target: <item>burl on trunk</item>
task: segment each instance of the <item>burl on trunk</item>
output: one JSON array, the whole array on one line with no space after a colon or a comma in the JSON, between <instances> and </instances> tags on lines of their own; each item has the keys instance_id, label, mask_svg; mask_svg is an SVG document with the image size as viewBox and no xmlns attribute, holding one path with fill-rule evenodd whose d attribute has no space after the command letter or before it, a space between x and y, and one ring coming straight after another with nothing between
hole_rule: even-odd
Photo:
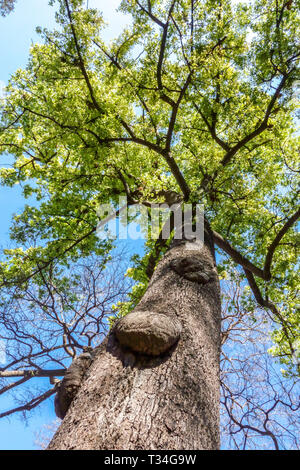
<instances>
[{"instance_id":1,"label":"burl on trunk","mask_svg":"<svg viewBox=\"0 0 300 470\"><path fill-rule=\"evenodd\" d=\"M130 450L134 449L165 450L219 449L219 362L220 340L220 302L219 283L211 239L206 232L206 240L202 247L192 242L175 242L159 263L153 275L146 293L134 311L119 321L99 349L60 427L47 449L65 449Z\"/></svg>"}]
</instances>

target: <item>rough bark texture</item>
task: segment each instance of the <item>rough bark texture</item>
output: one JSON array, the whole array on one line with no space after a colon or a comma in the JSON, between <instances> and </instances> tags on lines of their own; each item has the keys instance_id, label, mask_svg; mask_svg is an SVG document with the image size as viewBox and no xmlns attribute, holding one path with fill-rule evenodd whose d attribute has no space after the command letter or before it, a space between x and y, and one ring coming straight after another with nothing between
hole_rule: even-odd
<instances>
[{"instance_id":1,"label":"rough bark texture","mask_svg":"<svg viewBox=\"0 0 300 470\"><path fill-rule=\"evenodd\" d=\"M154 450L219 449L219 359L220 337L220 306L219 283L211 244L207 242L201 249L190 251L191 243L178 243L171 248L160 262L152 278L146 293L129 320L121 320L101 346L90 368L59 429L50 444L48 449L83 449L116 450L147 449Z\"/></svg>"}]
</instances>

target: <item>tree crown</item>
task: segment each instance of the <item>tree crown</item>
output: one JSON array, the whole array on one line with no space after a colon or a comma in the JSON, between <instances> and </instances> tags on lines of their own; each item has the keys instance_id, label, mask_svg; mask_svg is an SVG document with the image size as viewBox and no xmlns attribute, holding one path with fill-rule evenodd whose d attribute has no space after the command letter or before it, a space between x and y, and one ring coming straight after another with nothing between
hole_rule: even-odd
<instances>
[{"instance_id":1,"label":"tree crown","mask_svg":"<svg viewBox=\"0 0 300 470\"><path fill-rule=\"evenodd\" d=\"M219 264L220 276L224 276L233 262L239 265L248 284L244 297L250 311L257 303L268 311L279 325L274 334L278 354L287 362L294 354L299 320L296 308L296 250L297 234L294 228L298 217L295 158L297 139L295 128L295 88L298 77L296 65L299 56L296 38L298 23L296 2L257 0L253 5L222 0L149 0L122 0L120 9L132 16L131 24L108 46L101 37L104 21L98 10L86 9L84 0L58 0L57 27L56 31L40 30L44 43L32 46L28 67L13 74L7 89L8 95L2 103L0 145L1 151L15 156L13 168L1 169L2 184L13 185L22 181L24 197L35 196L38 204L26 206L22 214L15 216L10 235L18 247L6 251L1 266L1 285L42 283L41 273L55 263L66 264L94 253L104 255L110 247L110 243L99 240L96 235L98 204L118 201L119 195L126 195L129 201L148 205L152 202L161 202L164 191L177 191L185 202L200 202L204 204L206 217L214 232L215 244L228 255ZM131 309L142 293L164 247L160 242L149 240L145 258L139 261L132 276L141 283L132 296Z\"/></svg>"}]
</instances>

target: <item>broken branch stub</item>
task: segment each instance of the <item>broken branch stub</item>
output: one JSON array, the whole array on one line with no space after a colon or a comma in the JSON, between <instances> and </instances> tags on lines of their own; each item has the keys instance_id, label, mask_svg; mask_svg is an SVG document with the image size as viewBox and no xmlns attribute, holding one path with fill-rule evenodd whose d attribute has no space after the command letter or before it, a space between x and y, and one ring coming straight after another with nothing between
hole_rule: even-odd
<instances>
[{"instance_id":1,"label":"broken branch stub","mask_svg":"<svg viewBox=\"0 0 300 470\"><path fill-rule=\"evenodd\" d=\"M138 353L153 356L158 356L164 353L172 347L178 340L181 334L182 328L180 322L175 318L165 314L148 311L133 311L117 322L113 330L114 333L121 345L125 346Z\"/></svg>"},{"instance_id":2,"label":"broken branch stub","mask_svg":"<svg viewBox=\"0 0 300 470\"><path fill-rule=\"evenodd\" d=\"M175 272L186 279L190 281L197 282L200 284L205 284L210 281L214 279L215 275L215 271L214 267L206 263L194 256L190 256L171 261L170 266Z\"/></svg>"},{"instance_id":3,"label":"broken branch stub","mask_svg":"<svg viewBox=\"0 0 300 470\"><path fill-rule=\"evenodd\" d=\"M67 370L64 378L58 386L57 393L55 397L55 410L56 414L60 419L64 419L67 412L81 385L85 375L92 362L92 356L89 352L85 352L75 359Z\"/></svg>"}]
</instances>

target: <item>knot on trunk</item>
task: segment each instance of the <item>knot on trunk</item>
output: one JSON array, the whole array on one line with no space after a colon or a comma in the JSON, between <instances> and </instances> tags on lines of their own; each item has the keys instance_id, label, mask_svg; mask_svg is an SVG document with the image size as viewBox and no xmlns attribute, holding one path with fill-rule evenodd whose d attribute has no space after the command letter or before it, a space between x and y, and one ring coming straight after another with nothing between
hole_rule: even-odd
<instances>
[{"instance_id":1,"label":"knot on trunk","mask_svg":"<svg viewBox=\"0 0 300 470\"><path fill-rule=\"evenodd\" d=\"M87 370L90 366L92 362L92 355L89 353L82 353L79 357L75 359L67 370L65 375L58 387L57 393L55 397L55 412L58 417L62 419L64 418L81 385Z\"/></svg>"},{"instance_id":2,"label":"knot on trunk","mask_svg":"<svg viewBox=\"0 0 300 470\"><path fill-rule=\"evenodd\" d=\"M197 282L201 284L205 284L210 281L214 279L215 273L214 267L209 264L204 262L196 257L191 255L183 258L171 260L170 267L178 274L190 281Z\"/></svg>"},{"instance_id":3,"label":"knot on trunk","mask_svg":"<svg viewBox=\"0 0 300 470\"><path fill-rule=\"evenodd\" d=\"M133 311L117 322L113 330L114 333L121 345L125 346L136 352L147 355L154 356L158 356L164 353L174 345L179 339L182 329L180 322L176 319L165 314L148 311Z\"/></svg>"}]
</instances>

